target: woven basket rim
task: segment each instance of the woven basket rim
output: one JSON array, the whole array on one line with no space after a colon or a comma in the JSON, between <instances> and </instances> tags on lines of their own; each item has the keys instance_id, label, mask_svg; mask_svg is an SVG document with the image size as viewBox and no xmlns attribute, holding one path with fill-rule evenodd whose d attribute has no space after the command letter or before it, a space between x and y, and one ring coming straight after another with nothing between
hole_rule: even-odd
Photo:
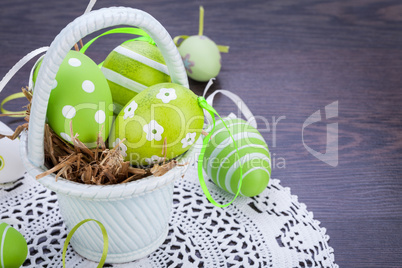
<instances>
[{"instance_id":1,"label":"woven basket rim","mask_svg":"<svg viewBox=\"0 0 402 268\"><path fill-rule=\"evenodd\" d=\"M180 163L184 163L188 162L188 164L184 166L177 166L172 169L162 176L156 177L152 175L138 180L122 184L106 185L89 185L70 181L60 177L56 182L55 175L51 174L38 180L42 185L59 194L71 196L75 196L82 199L95 199L99 200L103 199L107 200L114 199L120 199L145 194L167 185L183 175L189 166L195 163L196 148L202 144L202 137L200 137L192 147L185 153L176 160ZM21 135L20 140L20 153L25 167L30 176L34 179L38 175L46 171L46 168L39 168L33 165L28 158L27 144L28 142L28 132L24 131Z\"/></svg>"}]
</instances>

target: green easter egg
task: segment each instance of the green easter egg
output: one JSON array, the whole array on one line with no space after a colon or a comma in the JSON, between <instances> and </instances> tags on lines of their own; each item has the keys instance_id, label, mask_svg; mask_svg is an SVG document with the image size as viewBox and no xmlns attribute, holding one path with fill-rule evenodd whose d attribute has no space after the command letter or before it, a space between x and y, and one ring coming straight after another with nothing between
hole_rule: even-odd
<instances>
[{"instance_id":1,"label":"green easter egg","mask_svg":"<svg viewBox=\"0 0 402 268\"><path fill-rule=\"evenodd\" d=\"M148 87L156 84L171 81L164 59L160 51L156 46L144 41L134 41L136 40L124 43L116 48L107 56L101 69L108 81L112 94L115 107L115 113L118 113L127 103L130 100L136 95Z\"/></svg>"},{"instance_id":2,"label":"green easter egg","mask_svg":"<svg viewBox=\"0 0 402 268\"><path fill-rule=\"evenodd\" d=\"M0 268L17 268L21 266L24 262L27 256L28 250L27 243L22 234L12 227L5 223L0 223Z\"/></svg>"},{"instance_id":3,"label":"green easter egg","mask_svg":"<svg viewBox=\"0 0 402 268\"><path fill-rule=\"evenodd\" d=\"M180 85L172 83L162 83L150 87L136 95L122 110L115 120L110 137L110 147L115 147L121 140L126 139L120 146L121 153L124 157L126 161L130 161L131 165L147 165L157 163L163 160L162 150L165 138L167 142L167 160L175 157L187 151L198 138L203 128L204 117L202 108L199 106L197 96L190 90Z\"/></svg>"},{"instance_id":4,"label":"green easter egg","mask_svg":"<svg viewBox=\"0 0 402 268\"><path fill-rule=\"evenodd\" d=\"M267 187L271 172L270 155L267 144L261 134L257 130L242 119L224 119L224 121L229 128L237 145L242 165L243 179L240 195L251 197L259 194ZM205 151L204 160L204 170L213 181L217 185L225 191L235 194L238 190L238 185L240 178L240 163L237 156L235 147L229 133L221 121L218 121L214 133L213 133Z\"/></svg>"},{"instance_id":5,"label":"green easter egg","mask_svg":"<svg viewBox=\"0 0 402 268\"><path fill-rule=\"evenodd\" d=\"M221 56L218 48L216 44L212 40L205 36L201 35L196 35L188 38L184 40L178 48L179 52L182 57L188 76L196 81L205 82L215 77L219 74L221 67Z\"/></svg>"},{"instance_id":6,"label":"green easter egg","mask_svg":"<svg viewBox=\"0 0 402 268\"><path fill-rule=\"evenodd\" d=\"M103 74L97 65L90 58L83 54L75 51L69 51L66 57L63 61L57 73L53 87L50 96L47 111L47 119L50 127L61 137L65 140L71 143L70 126L70 122L72 122L74 136L78 132L78 139L91 148L95 147L99 131L101 131L102 140L107 140L111 125L113 114L113 105L111 93L107 82ZM36 81L39 65L34 74L34 81Z\"/></svg>"}]
</instances>

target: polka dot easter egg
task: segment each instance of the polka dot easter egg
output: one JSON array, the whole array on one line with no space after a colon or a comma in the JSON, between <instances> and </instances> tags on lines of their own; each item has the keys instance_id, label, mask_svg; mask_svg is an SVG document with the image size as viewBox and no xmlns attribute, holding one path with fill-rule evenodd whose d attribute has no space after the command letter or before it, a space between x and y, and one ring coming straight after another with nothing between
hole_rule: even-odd
<instances>
[{"instance_id":1,"label":"polka dot easter egg","mask_svg":"<svg viewBox=\"0 0 402 268\"><path fill-rule=\"evenodd\" d=\"M205 82L215 77L219 74L221 67L221 57L220 52L217 45L212 40L207 37L203 35L196 35L188 38L182 42L178 49L189 77L197 81Z\"/></svg>"},{"instance_id":2,"label":"polka dot easter egg","mask_svg":"<svg viewBox=\"0 0 402 268\"><path fill-rule=\"evenodd\" d=\"M217 185L225 191L235 194L238 190L238 186L240 178L240 163L242 164L243 180L240 192L241 195L250 197L260 194L267 186L269 181L271 170L271 159L267 144L262 136L257 130L242 119L224 119L237 144L240 160L236 154L236 150L229 133L221 121L217 122L215 130L211 137L211 139L206 148L204 158L204 170L213 181Z\"/></svg>"},{"instance_id":3,"label":"polka dot easter egg","mask_svg":"<svg viewBox=\"0 0 402 268\"><path fill-rule=\"evenodd\" d=\"M27 243L22 234L8 224L0 222L0 268L17 268L21 266L24 262L27 256L28 250Z\"/></svg>"},{"instance_id":4,"label":"polka dot easter egg","mask_svg":"<svg viewBox=\"0 0 402 268\"><path fill-rule=\"evenodd\" d=\"M102 67L102 71L107 79L111 90L115 107L115 112L118 113L122 107L126 105L127 101L131 99L140 92L150 86L160 83L171 81L164 59L159 49L154 45L144 41L128 41L117 47L107 56Z\"/></svg>"},{"instance_id":5,"label":"polka dot easter egg","mask_svg":"<svg viewBox=\"0 0 402 268\"><path fill-rule=\"evenodd\" d=\"M166 138L166 156L167 160L175 157L187 151L195 142L198 139L203 127L204 117L202 108L198 104L197 96L190 90L180 85L171 83L163 83L152 86L138 94L125 106L116 119L109 140L111 148L120 143L120 150L126 161L130 161L131 165L148 165L158 163L162 161L164 156L162 149Z\"/></svg>"},{"instance_id":6,"label":"polka dot easter egg","mask_svg":"<svg viewBox=\"0 0 402 268\"><path fill-rule=\"evenodd\" d=\"M70 126L71 121L74 135L79 134L78 139L91 148L95 147L99 131L104 141L108 138L113 112L113 107L112 96L107 82L103 74L99 68L90 58L83 54L75 51L70 51L62 63L55 78L54 87L51 92L47 112L47 119L50 127L60 136L65 140L71 143ZM39 65L34 74L34 80L35 82L40 65Z\"/></svg>"}]
</instances>

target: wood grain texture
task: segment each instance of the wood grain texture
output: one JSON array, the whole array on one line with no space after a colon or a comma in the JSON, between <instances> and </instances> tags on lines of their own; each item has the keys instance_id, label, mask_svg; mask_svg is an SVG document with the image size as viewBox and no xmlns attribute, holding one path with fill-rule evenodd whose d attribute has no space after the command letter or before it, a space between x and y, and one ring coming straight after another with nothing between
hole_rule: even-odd
<instances>
[{"instance_id":1,"label":"wood grain texture","mask_svg":"<svg viewBox=\"0 0 402 268\"><path fill-rule=\"evenodd\" d=\"M402 3L397 0L337 0L329 1L307 0L256 1L234 0L208 1L117 0L113 1L99 1L95 7L118 5L129 6L149 12L165 26L171 35L198 33L198 5L205 5L205 26L204 33L219 44L231 46L230 53L223 55L223 68L213 89L224 88L232 91L244 99L254 114L267 119L270 129L259 120L259 127L277 161L285 158L286 168L274 168L273 177L277 178L304 202L326 229L331 237L330 245L335 249L336 262L342 267L402 267L402 108ZM48 45L62 28L85 10L86 1L39 1L3 0L0 4L0 74L1 78L23 55L38 47ZM305 143L315 150L325 152L326 124L339 122L339 166L332 167L320 161L307 152L302 143L302 125L311 114L320 109L322 116L324 107L335 101L339 101L339 116L313 125L305 130ZM124 36L117 35L94 44L88 51L88 55L99 62L117 45L126 40ZM30 67L22 70L0 95L0 100L26 86ZM215 106L223 115L237 110L226 98L217 96ZM206 83L191 82L191 88L200 96ZM9 117L0 119L14 128L22 122ZM277 118L285 116L276 126L276 145L273 141L273 117ZM7 107L17 110L24 105L23 101L15 101Z\"/></svg>"}]
</instances>

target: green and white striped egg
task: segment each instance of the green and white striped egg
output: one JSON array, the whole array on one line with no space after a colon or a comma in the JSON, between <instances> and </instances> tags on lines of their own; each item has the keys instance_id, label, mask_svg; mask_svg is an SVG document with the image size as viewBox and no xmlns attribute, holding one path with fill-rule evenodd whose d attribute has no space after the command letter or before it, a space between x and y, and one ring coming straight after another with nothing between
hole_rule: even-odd
<instances>
[{"instance_id":1,"label":"green and white striped egg","mask_svg":"<svg viewBox=\"0 0 402 268\"><path fill-rule=\"evenodd\" d=\"M267 144L261 134L253 127L245 121L241 119L227 119L223 119L228 127L237 145L242 166L243 176L243 180L240 194L249 197L260 194L267 186L269 181L271 170L271 158ZM237 193L240 176L240 166L234 145L229 133L221 121L217 121L215 130L206 148L204 158L204 170L217 186L230 193Z\"/></svg>"},{"instance_id":2,"label":"green and white striped egg","mask_svg":"<svg viewBox=\"0 0 402 268\"><path fill-rule=\"evenodd\" d=\"M145 41L139 41L133 40L124 43L114 49L106 58L101 69L105 76L109 84L112 94L116 114L137 94L150 86L160 83L171 81L168 70L161 52L156 46Z\"/></svg>"},{"instance_id":3,"label":"green and white striped egg","mask_svg":"<svg viewBox=\"0 0 402 268\"><path fill-rule=\"evenodd\" d=\"M21 266L24 262L27 256L28 250L27 243L24 237L15 229L9 225L5 223L0 223L0 268L17 268Z\"/></svg>"}]
</instances>

